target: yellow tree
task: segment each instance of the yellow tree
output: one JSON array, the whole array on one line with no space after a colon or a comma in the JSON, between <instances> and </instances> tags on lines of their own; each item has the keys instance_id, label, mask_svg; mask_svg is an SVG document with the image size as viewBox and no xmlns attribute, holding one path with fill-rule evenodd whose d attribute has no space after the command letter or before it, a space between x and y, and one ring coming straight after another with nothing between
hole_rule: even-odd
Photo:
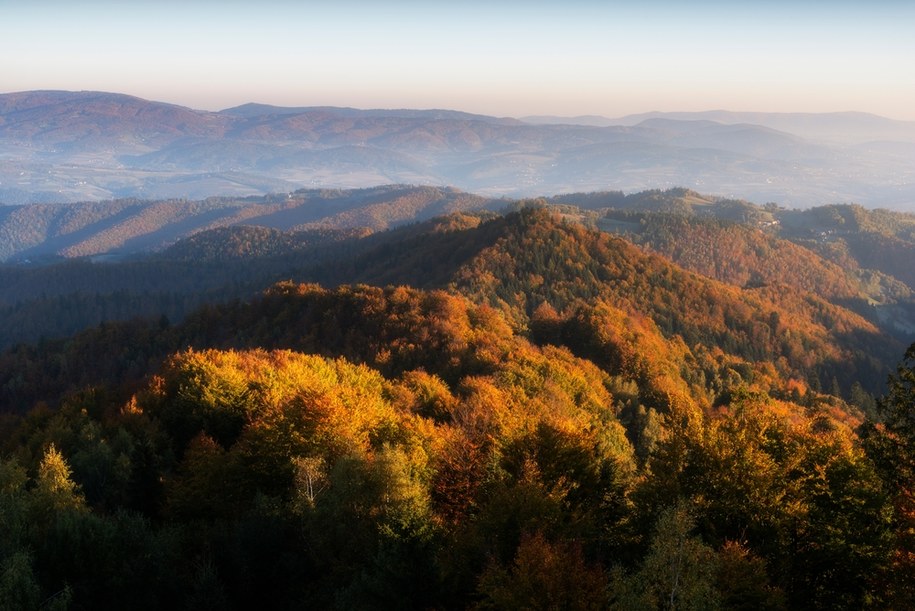
<instances>
[{"instance_id":1,"label":"yellow tree","mask_svg":"<svg viewBox=\"0 0 915 611\"><path fill-rule=\"evenodd\" d=\"M49 519L55 514L70 510L82 511L86 509L85 502L77 484L71 478L72 473L69 464L52 443L46 450L39 466L38 475L35 487L32 492L33 506L35 513L45 519Z\"/></svg>"}]
</instances>

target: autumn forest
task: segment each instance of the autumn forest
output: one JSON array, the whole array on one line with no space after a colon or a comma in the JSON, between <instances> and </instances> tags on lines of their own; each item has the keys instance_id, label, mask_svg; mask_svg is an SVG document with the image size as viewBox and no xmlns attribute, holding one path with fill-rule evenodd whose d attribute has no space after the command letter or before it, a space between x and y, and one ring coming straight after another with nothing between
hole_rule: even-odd
<instances>
[{"instance_id":1,"label":"autumn forest","mask_svg":"<svg viewBox=\"0 0 915 611\"><path fill-rule=\"evenodd\" d=\"M744 609L909 609L915 597L915 283L910 265L915 248L915 217L845 205L799 211L703 197L690 191L584 194L525 201L473 201L462 209L447 209L442 194L428 189L374 210L373 225L274 228L234 226L206 230L151 253L103 261L84 258L0 265L0 525L0 609ZM435 218L400 212L438 201Z\"/></svg>"}]
</instances>

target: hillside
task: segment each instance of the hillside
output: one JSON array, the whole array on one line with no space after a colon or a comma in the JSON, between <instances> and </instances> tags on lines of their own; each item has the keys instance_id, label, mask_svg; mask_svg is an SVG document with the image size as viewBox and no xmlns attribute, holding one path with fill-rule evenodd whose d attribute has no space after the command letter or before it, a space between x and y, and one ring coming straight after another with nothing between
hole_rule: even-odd
<instances>
[{"instance_id":1,"label":"hillside","mask_svg":"<svg viewBox=\"0 0 915 611\"><path fill-rule=\"evenodd\" d=\"M7 568L0 595L30 605L48 599L69 608L163 608L213 602L240 608L268 601L278 607L310 605L326 608L516 608L545 594L561 608L661 608L661 599L704 608L828 609L905 608L910 585L908 484L894 469L911 465L911 445L887 445L908 431L898 419L888 418L889 434L865 425L856 407L809 389L802 379L783 379L772 365L690 345L656 325L637 300L621 308L598 296L562 316L539 307L528 338L496 309L457 294L404 287L343 287L334 290L285 282L252 301L202 309L181 324L109 324L66 341L7 353L0 360L4 406L31 407L24 418L5 414L0 432L4 559ZM620 240L563 224L540 210L479 224L500 238L477 257L487 269L463 268L462 275L484 299L533 291L527 301L557 292L530 284L502 287L492 260L520 245L574 264L570 256L602 248L594 261L564 270L543 262L551 281L572 270L631 269L646 272L642 285L670 296L683 286L721 291L724 286L672 268ZM888 406L904 404L906 386L901 382ZM683 571L672 576L657 568L675 562ZM897 379L910 381L911 357Z\"/></svg>"},{"instance_id":2,"label":"hillside","mask_svg":"<svg viewBox=\"0 0 915 611\"><path fill-rule=\"evenodd\" d=\"M770 222L775 219L771 204L761 206L746 200L726 198L704 194L687 188L678 187L664 190L654 189L628 194L621 191L598 191L594 192L561 194L544 200L553 205L571 205L585 210L596 211L626 211L636 213L647 213L656 212L715 219L753 225Z\"/></svg>"},{"instance_id":3,"label":"hillside","mask_svg":"<svg viewBox=\"0 0 915 611\"><path fill-rule=\"evenodd\" d=\"M502 207L500 202L450 189L392 185L358 190L301 190L286 194L243 198L210 198L199 201L171 200L164 201L124 200L62 205L36 205L0 207L0 259L21 261L54 257L88 257L100 255L128 255L159 250L201 231L243 225L280 230L381 230L407 222L414 222L457 211Z\"/></svg>"},{"instance_id":4,"label":"hillside","mask_svg":"<svg viewBox=\"0 0 915 611\"><path fill-rule=\"evenodd\" d=\"M821 206L802 211L785 209L771 203L761 207L746 201L712 197L684 189L627 194L616 192L567 194L544 200L544 204L555 206L568 218L623 236L697 273L738 286L788 285L797 291L813 292L842 307L850 308L895 334L915 338L915 304L913 300L913 276L905 262L915 246L911 230L915 223L913 215L883 210L868 210L856 205Z\"/></svg>"},{"instance_id":5,"label":"hillside","mask_svg":"<svg viewBox=\"0 0 915 611\"><path fill-rule=\"evenodd\" d=\"M644 254L631 243L574 223L562 222L545 210L525 209L518 213L486 220L472 216L456 217L372 237L346 247L352 255L315 268L299 270L290 277L332 285L341 283L404 284L428 288L446 288L501 310L519 328L526 328L536 310L545 304L557 312L571 313L579 304L599 301L654 321L666 336L681 336L689 346L717 347L748 360L783 361L789 366L782 373L817 373L825 386L832 378L847 379L846 373L853 370L874 382L884 377L880 366L873 370L874 358L890 363L904 345L878 329L874 322L847 308L865 309L866 301L857 284L834 265L789 242L776 241L772 251L753 250L758 257L754 269L778 269L779 256L785 266L807 260L807 267L794 264L794 275L777 282L736 282L723 276L718 283L690 274L662 257ZM732 244L754 249L760 246L739 231L734 231ZM690 243L702 249L699 239Z\"/></svg>"},{"instance_id":6,"label":"hillside","mask_svg":"<svg viewBox=\"0 0 915 611\"><path fill-rule=\"evenodd\" d=\"M628 321L648 320L658 343L681 342L688 350L707 355L721 353L749 365L769 362L778 376L797 377L849 397L853 381L875 393L904 344L859 315L819 296L787 285L742 288L692 274L659 256L647 254L628 241L563 221L545 210L528 209L502 217L460 216L365 237L319 244L280 256L236 260L217 257L214 263L160 260L114 265L91 266L79 275L97 283L104 277L120 300L101 298L80 306L91 313L106 303L131 305L133 299L172 307L161 312L178 322L198 304L233 297L246 298L282 278L337 284L408 285L429 289L446 289L497 309L518 330L530 329L548 309L562 325L584 324L579 319L596 307L609 308ZM47 313L45 295L15 318L19 332L30 327L28 312ZM66 305L70 316L78 316L80 300L63 292L56 303ZM49 291L56 273L54 266L46 271ZM706 396L705 401L713 403L720 389ZM772 374L757 370L763 379ZM151 315L149 309L137 313Z\"/></svg>"},{"instance_id":7,"label":"hillside","mask_svg":"<svg viewBox=\"0 0 915 611\"><path fill-rule=\"evenodd\" d=\"M841 265L856 269L880 269L904 282L911 288L915 289L915 272L908 263L915 252L915 216L884 210L867 210L857 205L836 205L822 207L806 211L785 211L779 214L786 236L821 253Z\"/></svg>"},{"instance_id":8,"label":"hillside","mask_svg":"<svg viewBox=\"0 0 915 611\"><path fill-rule=\"evenodd\" d=\"M625 194L617 192L566 195L539 201L489 200L450 189L392 186L352 191L303 191L292 194L246 199L213 198L199 202L107 202L67 207L36 207L21 210L0 221L7 234L23 236L33 230L30 265L0 266L4 291L0 298L0 347L68 335L99 322L163 315L176 322L200 305L235 298L249 298L278 281L291 278L331 285L353 282L446 287L457 281L458 269L501 238L499 223L481 223L493 214L471 210L550 206L568 222L619 234L691 271L778 302L780 293L804 294L851 312L906 344L915 336L915 311L911 288L893 273L908 277L889 250L880 258L852 260L848 250L835 250L822 236L838 237L817 215L830 219L830 208L800 212L713 197L682 189ZM875 220L858 230L844 229L840 239L859 243L862 251L878 252L889 239L904 247L910 241L905 229L911 218L897 213L870 212ZM583 278L578 281L589 287L545 299L561 310L578 291L591 297L607 289L600 282ZM516 299L501 295L513 319L523 321L540 303L515 304ZM61 253L104 252L105 256L47 264ZM468 212L414 225L399 224L457 210ZM189 232L190 236L162 250L163 242ZM522 260L527 256L523 248L500 256ZM792 296L777 311L798 311ZM130 254L146 247L159 249L153 256ZM806 226L790 216L807 214ZM569 284L568 278L557 278L557 287ZM590 262L594 253L575 253ZM527 282L522 278L508 278L509 283Z\"/></svg>"},{"instance_id":9,"label":"hillside","mask_svg":"<svg viewBox=\"0 0 915 611\"><path fill-rule=\"evenodd\" d=\"M648 247L692 271L738 286L760 286L786 284L798 290L813 292L833 302L862 309L867 305L877 305L912 299L912 291L903 283L886 273L872 270L866 275L859 265L849 269L819 253L819 249L810 249L789 240L780 238L770 225L764 229L752 226L713 219L667 214L640 214L607 212L598 222L599 227L612 232L619 232L630 240Z\"/></svg>"},{"instance_id":10,"label":"hillside","mask_svg":"<svg viewBox=\"0 0 915 611\"><path fill-rule=\"evenodd\" d=\"M704 345L710 349L715 347L749 360L775 361L786 358L790 368L811 373L816 370L825 384L833 374L841 380L846 376L838 370L848 365L861 374L888 339L864 318L829 303L816 294L783 287L742 288L716 283L688 273L663 258L644 254L628 242L576 226L536 217L536 212L527 212L521 223L512 225L493 247L485 249L457 272L455 286L459 291L506 311L512 319L521 320L545 302L560 313L579 300L591 301L599 299L627 312L649 317L667 336L680 335L688 346ZM832 351L840 344L846 348Z\"/></svg>"},{"instance_id":11,"label":"hillside","mask_svg":"<svg viewBox=\"0 0 915 611\"><path fill-rule=\"evenodd\" d=\"M821 264L810 259L811 255L784 244L785 239L814 253L819 259L830 261L866 284L868 275L877 274L873 281L888 284L900 281L915 291L915 278L906 262L915 244L915 215L883 209L870 210L855 204L824 205L802 210L783 207L771 202L763 206L748 201L705 195L684 187L627 194L620 191L563 194L542 200L545 205L574 207L567 213L608 231L624 234L651 244L667 254L678 248L687 250L701 247L692 241L696 238L708 251L716 239L733 242L732 247L755 250L759 264L752 266L762 274L766 268L786 273L784 262L790 257L799 257L802 268ZM836 271L828 271L827 276L835 276ZM735 262L747 266L747 261ZM694 237L688 231L697 231Z\"/></svg>"}]
</instances>

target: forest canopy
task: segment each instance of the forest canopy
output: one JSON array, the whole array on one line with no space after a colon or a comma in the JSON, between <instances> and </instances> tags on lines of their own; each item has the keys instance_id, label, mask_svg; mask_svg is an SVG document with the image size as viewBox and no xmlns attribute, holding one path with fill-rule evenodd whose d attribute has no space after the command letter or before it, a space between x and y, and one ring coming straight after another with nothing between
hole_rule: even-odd
<instances>
[{"instance_id":1,"label":"forest canopy","mask_svg":"<svg viewBox=\"0 0 915 611\"><path fill-rule=\"evenodd\" d=\"M740 286L691 272L633 243L534 206L505 216L457 217L400 233L400 241L369 241L322 272L348 281L320 284L283 280L254 297L204 305L174 323L165 318L104 324L65 339L18 346L0 356L0 599L10 608L111 609L209 608L624 609L905 609L913 598L915 433L912 420L915 353L865 317L832 301L856 290L834 273L831 294L800 293L795 285ZM890 358L900 362L885 387L880 379ZM379 273L392 282L368 282Z\"/></svg>"}]
</instances>

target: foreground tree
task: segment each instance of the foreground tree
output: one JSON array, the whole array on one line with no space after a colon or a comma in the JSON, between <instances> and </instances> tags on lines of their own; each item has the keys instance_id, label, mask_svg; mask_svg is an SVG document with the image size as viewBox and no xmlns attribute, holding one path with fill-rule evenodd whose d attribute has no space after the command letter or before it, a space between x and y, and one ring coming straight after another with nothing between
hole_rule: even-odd
<instances>
[{"instance_id":1,"label":"foreground tree","mask_svg":"<svg viewBox=\"0 0 915 611\"><path fill-rule=\"evenodd\" d=\"M895 608L904 608L915 599L915 582L911 579L915 571L915 343L908 348L895 374L889 378L887 394L878 403L878 415L883 418L881 423L867 421L860 429L864 447L893 500L893 531L895 536L893 564L883 577L882 589L886 592L886 604Z\"/></svg>"},{"instance_id":2,"label":"foreground tree","mask_svg":"<svg viewBox=\"0 0 915 611\"><path fill-rule=\"evenodd\" d=\"M678 610L702 610L709 611L720 608L720 597L715 585L717 566L715 552L693 533L695 520L687 504L681 502L661 512L647 554L640 569L630 576L624 577L617 575L614 583L615 597L613 608L622 611L636 609L673 611Z\"/></svg>"}]
</instances>

